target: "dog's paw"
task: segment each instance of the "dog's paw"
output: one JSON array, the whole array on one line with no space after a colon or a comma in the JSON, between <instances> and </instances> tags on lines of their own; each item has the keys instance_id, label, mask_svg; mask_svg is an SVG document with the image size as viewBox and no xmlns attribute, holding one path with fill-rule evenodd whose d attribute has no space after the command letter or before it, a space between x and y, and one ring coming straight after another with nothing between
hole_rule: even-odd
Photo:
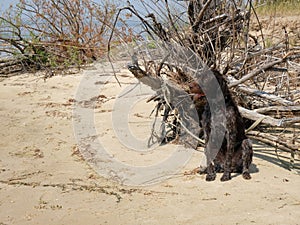
<instances>
[{"instance_id":1,"label":"dog's paw","mask_svg":"<svg viewBox=\"0 0 300 225\"><path fill-rule=\"evenodd\" d=\"M248 180L251 179L251 176L249 172L244 172L242 175L244 179Z\"/></svg>"},{"instance_id":2,"label":"dog's paw","mask_svg":"<svg viewBox=\"0 0 300 225\"><path fill-rule=\"evenodd\" d=\"M207 174L206 177L206 181L214 181L216 177L216 174Z\"/></svg>"},{"instance_id":3,"label":"dog's paw","mask_svg":"<svg viewBox=\"0 0 300 225\"><path fill-rule=\"evenodd\" d=\"M220 180L223 181L221 182L227 181L231 179L231 177L230 173L224 173L221 178Z\"/></svg>"}]
</instances>

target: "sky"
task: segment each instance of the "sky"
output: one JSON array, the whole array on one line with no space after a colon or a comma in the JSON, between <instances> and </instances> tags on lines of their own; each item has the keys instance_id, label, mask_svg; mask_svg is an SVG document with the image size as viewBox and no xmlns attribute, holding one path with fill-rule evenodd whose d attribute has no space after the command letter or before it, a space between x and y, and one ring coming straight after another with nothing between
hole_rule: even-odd
<instances>
[{"instance_id":1,"label":"sky","mask_svg":"<svg viewBox=\"0 0 300 225\"><path fill-rule=\"evenodd\" d=\"M11 5L15 4L20 1L18 0L0 0L0 11L2 11L2 12L6 9ZM140 5L140 0L130 0L131 3L135 3L135 4L137 3L138 8L143 9L144 7ZM119 2L124 2L125 4L126 0L115 0L114 2L118 3ZM94 2L98 2L100 0L94 0ZM174 1L178 3L179 2L181 1L179 1ZM147 2L147 1L148 0L144 1ZM139 4L140 6L140 7L138 6Z\"/></svg>"},{"instance_id":2,"label":"sky","mask_svg":"<svg viewBox=\"0 0 300 225\"><path fill-rule=\"evenodd\" d=\"M12 4L16 4L19 0L0 0L0 9L2 12L6 9Z\"/></svg>"},{"instance_id":3,"label":"sky","mask_svg":"<svg viewBox=\"0 0 300 225\"><path fill-rule=\"evenodd\" d=\"M131 4L133 4L138 11L142 15L144 16L154 12L157 16L158 21L165 21L167 17L166 16L166 11L163 3L160 3L159 1L153 0L142 0L144 1L138 0L129 0ZM7 9L8 9L10 5L14 5L20 1L21 0L0 0L0 15ZM184 1L174 0L169 0L171 7L171 8L175 7L177 12L182 12L183 8L187 8L185 7L181 7L185 5ZM119 7L123 5L127 5L127 0L110 0L110 2L112 2L116 3ZM135 23L134 21L136 20L140 22L138 19L133 17L128 22ZM104 1L102 0L93 0L93 2L98 3ZM158 3L154 4L152 3L154 2L158 2Z\"/></svg>"}]
</instances>

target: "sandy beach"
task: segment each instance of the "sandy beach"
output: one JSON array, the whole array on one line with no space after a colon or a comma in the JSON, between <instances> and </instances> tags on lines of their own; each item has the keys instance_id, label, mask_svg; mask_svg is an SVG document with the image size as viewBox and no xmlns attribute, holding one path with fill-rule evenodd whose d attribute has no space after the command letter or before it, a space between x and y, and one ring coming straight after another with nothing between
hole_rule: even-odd
<instances>
[{"instance_id":1,"label":"sandy beach","mask_svg":"<svg viewBox=\"0 0 300 225\"><path fill-rule=\"evenodd\" d=\"M0 146L0 225L20 224L74 224L152 224L262 224L266 225L285 224L300 224L300 179L296 172L288 170L281 161L289 162L289 155L281 153L279 161L274 149L254 142L254 157L251 171L252 179L248 181L244 180L241 175L234 175L232 180L224 183L219 181L220 173L215 182L206 182L204 175L194 174L186 175L186 172L191 171L199 165L203 153L202 149L191 151L189 160L170 178L157 176L157 180L150 185L127 185L116 178L104 176L109 169L107 161L101 164L101 155L96 157L98 161L93 164L93 156L81 155L85 147L88 155L89 146L84 146L79 141L82 133L102 144L111 158L117 159L119 163L131 166L151 166L164 158L167 159L180 146L172 145L156 146L149 152L133 151L121 140L115 122L126 122L134 136L143 143L148 139L154 117L149 117L154 105L145 102L149 92L139 85L136 79L121 65L116 74L122 85L120 88L109 65L97 64L74 75L59 75L45 80L36 74L24 74L3 79L0 83L0 113L1 117ZM129 113L122 112L123 107L117 104L118 96L127 96L131 87L138 91L131 96L139 95ZM87 133L84 127L79 128L75 126L85 124L78 116L78 108L87 111L89 118L94 122L96 135ZM136 172L137 176L143 179L146 175Z\"/></svg>"}]
</instances>

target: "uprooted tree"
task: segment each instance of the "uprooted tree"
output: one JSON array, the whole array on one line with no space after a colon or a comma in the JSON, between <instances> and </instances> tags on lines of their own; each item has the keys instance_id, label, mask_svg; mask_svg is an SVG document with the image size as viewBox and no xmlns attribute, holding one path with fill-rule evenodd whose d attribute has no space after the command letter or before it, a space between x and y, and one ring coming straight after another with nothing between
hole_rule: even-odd
<instances>
[{"instance_id":1,"label":"uprooted tree","mask_svg":"<svg viewBox=\"0 0 300 225\"><path fill-rule=\"evenodd\" d=\"M127 3L129 4L118 11L115 25L122 14L139 22L140 27L135 26L135 43L125 44L133 62L128 67L134 76L143 83L151 87L157 93L150 100L157 101L156 116L163 108L163 128L159 138L163 141L184 134L183 142L195 144L191 139L201 144L201 129L198 122L190 118L193 111L187 106L194 97L196 92L191 88L191 84L199 78L203 83L203 76L209 70L217 70L226 79L231 92L239 106L240 111L247 125L247 135L254 139L291 153L291 162L293 163L295 154L299 154L300 139L299 134L300 111L299 90L300 49L290 44L287 32L283 29L283 37L280 43L270 46L266 46L263 32L253 4L251 0L245 1L228 0L224 1L216 0L204 0L172 1L168 0L156 1L140 1L140 5ZM251 34L250 27L254 20L260 31L260 36ZM195 107L200 117L205 101L198 101ZM133 28L132 24L128 22L127 26ZM145 10L140 10L141 6ZM185 104L180 104L186 100Z\"/></svg>"}]
</instances>

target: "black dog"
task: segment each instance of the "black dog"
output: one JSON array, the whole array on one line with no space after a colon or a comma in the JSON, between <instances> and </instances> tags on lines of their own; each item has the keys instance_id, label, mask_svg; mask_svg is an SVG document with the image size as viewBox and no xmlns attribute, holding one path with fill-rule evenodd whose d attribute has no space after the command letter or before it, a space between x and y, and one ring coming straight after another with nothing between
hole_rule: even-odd
<instances>
[{"instance_id":1,"label":"black dog","mask_svg":"<svg viewBox=\"0 0 300 225\"><path fill-rule=\"evenodd\" d=\"M204 109L202 106L201 124L204 132L205 142L205 153L207 161L207 166L202 173L206 173L206 180L209 181L215 180L216 176L216 172L223 172L221 179L221 181L226 181L231 179L231 173L233 172L242 173L244 179L251 179L249 171L249 167L252 161L253 151L251 142L245 134L244 121L238 110L238 108L231 95L229 89L225 80L218 71L212 71L215 77L218 82L224 97L225 103L225 110L224 114L226 118L225 123L219 123L218 118L218 114L223 113L221 112L211 112L211 108L207 100ZM194 101L197 107L197 101L203 101L204 93L199 86L197 88L194 82L190 87L192 93L195 93L194 97ZM217 146L212 139L209 143L209 138L214 139L212 133L213 128L215 133L223 129L225 135L220 147ZM213 109L218 110L218 106ZM209 88L205 91L209 91Z\"/></svg>"}]
</instances>

